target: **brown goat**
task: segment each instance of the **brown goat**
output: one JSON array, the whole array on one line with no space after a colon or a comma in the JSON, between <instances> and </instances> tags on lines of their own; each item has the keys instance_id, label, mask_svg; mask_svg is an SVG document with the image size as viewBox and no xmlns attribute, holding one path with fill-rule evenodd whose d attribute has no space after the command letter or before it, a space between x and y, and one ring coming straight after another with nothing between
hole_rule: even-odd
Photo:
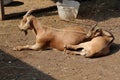
<instances>
[{"instance_id":1,"label":"brown goat","mask_svg":"<svg viewBox=\"0 0 120 80\"><path fill-rule=\"evenodd\" d=\"M40 24L39 21L33 16L29 14L32 12L31 10L29 11L24 15L20 25L19 28L20 30L25 32L26 35L27 33L27 31L28 29L33 31L35 33L36 37L36 41L34 45L18 46L13 48L13 50L17 50L17 51L29 49L32 50L40 50L48 47L63 51L64 49L64 45L69 45L67 44L76 45L82 42L86 39L86 33L84 29L80 27L74 27L76 26L70 27L68 27L63 29L59 29L47 27Z\"/></svg>"},{"instance_id":2,"label":"brown goat","mask_svg":"<svg viewBox=\"0 0 120 80\"><path fill-rule=\"evenodd\" d=\"M110 52L110 47L114 39L114 36L109 32L105 30L100 29L96 29L96 30L89 31L87 35L89 36L87 37L93 37L93 36L95 37L91 40L83 43L81 43L77 45L66 45L65 48L65 52L71 54L77 54L87 57L98 57L106 55ZM77 50L75 51L71 51L68 49Z\"/></svg>"}]
</instances>

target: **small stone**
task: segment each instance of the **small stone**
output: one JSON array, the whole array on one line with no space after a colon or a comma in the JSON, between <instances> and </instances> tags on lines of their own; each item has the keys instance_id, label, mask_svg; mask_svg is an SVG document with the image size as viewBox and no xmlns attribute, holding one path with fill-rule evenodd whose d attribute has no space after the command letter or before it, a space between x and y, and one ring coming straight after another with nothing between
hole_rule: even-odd
<instances>
[{"instance_id":1,"label":"small stone","mask_svg":"<svg viewBox=\"0 0 120 80\"><path fill-rule=\"evenodd\" d=\"M7 62L10 64L13 62L9 61Z\"/></svg>"},{"instance_id":2,"label":"small stone","mask_svg":"<svg viewBox=\"0 0 120 80\"><path fill-rule=\"evenodd\" d=\"M38 66L39 69L42 67Z\"/></svg>"}]
</instances>

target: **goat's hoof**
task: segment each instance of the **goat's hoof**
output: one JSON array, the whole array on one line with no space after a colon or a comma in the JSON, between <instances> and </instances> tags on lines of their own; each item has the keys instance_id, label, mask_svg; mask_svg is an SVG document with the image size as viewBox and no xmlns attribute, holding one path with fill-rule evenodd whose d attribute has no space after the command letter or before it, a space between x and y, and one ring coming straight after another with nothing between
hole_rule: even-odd
<instances>
[{"instance_id":1,"label":"goat's hoof","mask_svg":"<svg viewBox=\"0 0 120 80\"><path fill-rule=\"evenodd\" d=\"M68 51L65 47L64 49L64 53L62 54L69 54L69 49Z\"/></svg>"},{"instance_id":2,"label":"goat's hoof","mask_svg":"<svg viewBox=\"0 0 120 80\"><path fill-rule=\"evenodd\" d=\"M88 53L88 51L84 49L80 52L81 57L82 56L86 56Z\"/></svg>"},{"instance_id":3,"label":"goat's hoof","mask_svg":"<svg viewBox=\"0 0 120 80\"><path fill-rule=\"evenodd\" d=\"M67 50L65 50L66 55L67 54L71 54L71 51Z\"/></svg>"},{"instance_id":4,"label":"goat's hoof","mask_svg":"<svg viewBox=\"0 0 120 80\"><path fill-rule=\"evenodd\" d=\"M15 51L21 51L23 49L19 46L15 47L12 49Z\"/></svg>"},{"instance_id":5,"label":"goat's hoof","mask_svg":"<svg viewBox=\"0 0 120 80\"><path fill-rule=\"evenodd\" d=\"M63 54L66 54L66 49L64 49Z\"/></svg>"}]
</instances>

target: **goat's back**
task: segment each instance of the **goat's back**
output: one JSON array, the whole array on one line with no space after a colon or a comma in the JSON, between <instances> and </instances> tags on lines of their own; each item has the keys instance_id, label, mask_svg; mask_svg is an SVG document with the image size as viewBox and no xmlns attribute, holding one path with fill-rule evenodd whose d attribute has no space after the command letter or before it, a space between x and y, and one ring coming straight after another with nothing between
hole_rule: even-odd
<instances>
[{"instance_id":1,"label":"goat's back","mask_svg":"<svg viewBox=\"0 0 120 80\"><path fill-rule=\"evenodd\" d=\"M66 27L66 28L58 30L55 31L54 37L50 43L50 46L59 50L64 50L64 46L68 44L76 45L84 41L85 37L86 37L85 30L84 28L78 27Z\"/></svg>"}]
</instances>

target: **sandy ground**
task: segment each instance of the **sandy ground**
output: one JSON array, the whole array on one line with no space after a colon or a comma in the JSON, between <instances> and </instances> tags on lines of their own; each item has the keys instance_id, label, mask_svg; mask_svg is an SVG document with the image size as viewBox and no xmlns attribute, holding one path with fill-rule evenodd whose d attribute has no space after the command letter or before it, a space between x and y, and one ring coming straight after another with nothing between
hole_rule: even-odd
<instances>
[{"instance_id":1,"label":"sandy ground","mask_svg":"<svg viewBox=\"0 0 120 80\"><path fill-rule=\"evenodd\" d=\"M112 7L107 7L103 5L96 8L97 7L91 7L92 3L95 6L94 1L95 0L91 1L88 1L81 3L80 13L79 14L79 18L72 22L67 22L60 20L57 11L41 13L38 13L34 14L41 23L47 25L51 27L60 28L71 26L79 26L87 28L91 28L89 27L97 22L98 22L98 26L102 28L112 32L114 34L115 38L114 44L112 46L110 55L98 58L91 59L82 57L82 56L64 54L60 51L47 50L45 51L32 51L28 50L22 51L14 51L11 49L15 46L21 45L32 44L35 42L35 38L31 31L28 32L30 33L26 36L21 32L19 31L18 26L22 17L14 19L4 20L6 21L0 21L0 80L120 80L120 28L120 11L118 8ZM39 9L55 5L54 1L48 0L15 0L15 4L19 4L5 7L6 11L6 15L7 14L30 10L28 9L33 8ZM82 6L84 6L85 5L84 9Z\"/></svg>"}]
</instances>

